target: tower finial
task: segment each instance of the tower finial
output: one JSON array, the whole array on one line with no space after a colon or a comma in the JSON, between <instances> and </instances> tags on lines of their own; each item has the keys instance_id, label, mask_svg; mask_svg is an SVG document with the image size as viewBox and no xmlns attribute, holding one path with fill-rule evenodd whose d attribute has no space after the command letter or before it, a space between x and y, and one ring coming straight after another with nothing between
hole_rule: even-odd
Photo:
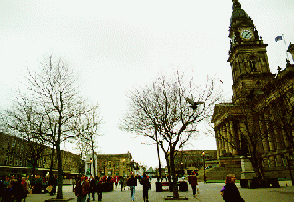
<instances>
[{"instance_id":1,"label":"tower finial","mask_svg":"<svg viewBox=\"0 0 294 202\"><path fill-rule=\"evenodd\" d=\"M241 4L237 1L239 0L232 0L233 4L233 10L236 9L241 9Z\"/></svg>"}]
</instances>

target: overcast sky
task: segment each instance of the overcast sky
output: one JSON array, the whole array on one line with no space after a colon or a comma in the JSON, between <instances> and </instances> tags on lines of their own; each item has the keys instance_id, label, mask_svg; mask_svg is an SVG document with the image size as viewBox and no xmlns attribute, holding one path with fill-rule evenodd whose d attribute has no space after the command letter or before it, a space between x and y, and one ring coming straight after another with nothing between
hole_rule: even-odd
<instances>
[{"instance_id":1,"label":"overcast sky","mask_svg":"<svg viewBox=\"0 0 294 202\"><path fill-rule=\"evenodd\" d=\"M133 0L76 1L54 0L0 0L0 60L1 64L0 85L0 99L1 109L8 107L10 103L11 94L18 84L18 80L22 78L22 71L27 67L36 69L44 57L52 54L63 59L68 65L77 69L81 77L83 93L92 100L99 103L104 123L101 127L100 134L104 135L99 138L99 150L103 153L124 153L130 151L135 161L143 163L149 166L157 166L156 146L143 144L146 140L142 138L134 138L134 135L123 132L118 129L119 121L126 109L126 92L139 85L143 85L156 77L163 72L170 72L178 69L193 75L196 79L205 78L207 74L218 78L223 81L225 91L231 94L232 79L230 66L227 62L229 47L228 31L232 9L232 0L213 0L207 1L187 0L183 1L167 0L147 1ZM252 19L267 46L270 68L273 73L277 72L277 66L285 65L286 47L283 41L275 42L275 37L284 34L287 44L294 41L294 31L293 20L294 0L240 0L242 7ZM201 137L190 141L190 145L185 149L217 149L213 137Z\"/></svg>"}]
</instances>

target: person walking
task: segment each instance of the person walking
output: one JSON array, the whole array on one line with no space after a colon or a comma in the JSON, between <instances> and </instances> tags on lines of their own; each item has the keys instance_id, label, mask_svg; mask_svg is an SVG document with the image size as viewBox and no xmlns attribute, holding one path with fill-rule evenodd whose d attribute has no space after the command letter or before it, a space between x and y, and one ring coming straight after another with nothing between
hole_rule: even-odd
<instances>
[{"instance_id":1,"label":"person walking","mask_svg":"<svg viewBox=\"0 0 294 202\"><path fill-rule=\"evenodd\" d=\"M116 189L119 181L119 176L115 176L114 178L114 182L116 187Z\"/></svg>"},{"instance_id":2,"label":"person walking","mask_svg":"<svg viewBox=\"0 0 294 202\"><path fill-rule=\"evenodd\" d=\"M223 197L223 199L227 202L245 202L245 201L241 196L239 191L235 184L235 182L236 178L234 174L230 174L226 176L226 178L225 185L220 192L220 193Z\"/></svg>"},{"instance_id":3,"label":"person walking","mask_svg":"<svg viewBox=\"0 0 294 202\"><path fill-rule=\"evenodd\" d=\"M75 194L77 197L77 202L84 202L86 201L87 191L89 189L88 187L89 185L90 184L85 181L85 176L83 176L78 179L77 178L77 182L75 188Z\"/></svg>"},{"instance_id":4,"label":"person walking","mask_svg":"<svg viewBox=\"0 0 294 202\"><path fill-rule=\"evenodd\" d=\"M29 187L28 189L28 184L25 177L23 177L22 180L21 184L22 184L24 191L23 201L25 202L26 196L27 198L28 191Z\"/></svg>"},{"instance_id":5,"label":"person walking","mask_svg":"<svg viewBox=\"0 0 294 202\"><path fill-rule=\"evenodd\" d=\"M93 176L91 176L90 181L90 191L92 194L93 201L95 201L95 192L97 191L97 187L96 182L97 177L96 175L95 180Z\"/></svg>"},{"instance_id":6,"label":"person walking","mask_svg":"<svg viewBox=\"0 0 294 202\"><path fill-rule=\"evenodd\" d=\"M141 185L143 185L143 198L144 202L148 202L149 201L148 198L148 191L150 187L150 184L149 179L146 174L145 172L143 175L143 177L140 181Z\"/></svg>"},{"instance_id":7,"label":"person walking","mask_svg":"<svg viewBox=\"0 0 294 202\"><path fill-rule=\"evenodd\" d=\"M97 176L97 182L96 180L97 186L97 191L98 197L98 201L102 201L102 197L103 185L103 180L101 176L99 180Z\"/></svg>"},{"instance_id":8,"label":"person walking","mask_svg":"<svg viewBox=\"0 0 294 202\"><path fill-rule=\"evenodd\" d=\"M13 201L17 202L21 202L24 197L24 188L22 184L21 183L21 178L20 176L12 182L12 191Z\"/></svg>"},{"instance_id":9,"label":"person walking","mask_svg":"<svg viewBox=\"0 0 294 202\"><path fill-rule=\"evenodd\" d=\"M87 197L87 202L90 202L90 194L91 192L90 187L90 183L87 176L85 176L84 184L85 190L87 196L86 199Z\"/></svg>"},{"instance_id":10,"label":"person walking","mask_svg":"<svg viewBox=\"0 0 294 202\"><path fill-rule=\"evenodd\" d=\"M121 186L121 191L123 191L124 187L124 177L122 176L120 176L120 178L119 182Z\"/></svg>"},{"instance_id":11,"label":"person walking","mask_svg":"<svg viewBox=\"0 0 294 202\"><path fill-rule=\"evenodd\" d=\"M197 176L196 178L196 174L194 171L192 175L188 177L188 181L191 186L191 187L193 191L193 196L196 197L196 192L197 194L196 189L197 184L198 186Z\"/></svg>"},{"instance_id":12,"label":"person walking","mask_svg":"<svg viewBox=\"0 0 294 202\"><path fill-rule=\"evenodd\" d=\"M137 180L132 173L130 178L128 178L127 183L128 187L129 186L131 190L131 197L132 201L136 201L134 200L135 190L135 186L137 186Z\"/></svg>"}]
</instances>

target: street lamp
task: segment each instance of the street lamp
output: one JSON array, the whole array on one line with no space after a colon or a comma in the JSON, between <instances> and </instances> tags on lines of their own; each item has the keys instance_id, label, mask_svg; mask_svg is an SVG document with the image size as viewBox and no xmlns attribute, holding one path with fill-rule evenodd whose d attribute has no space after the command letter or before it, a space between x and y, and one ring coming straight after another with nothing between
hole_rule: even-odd
<instances>
[{"instance_id":1,"label":"street lamp","mask_svg":"<svg viewBox=\"0 0 294 202\"><path fill-rule=\"evenodd\" d=\"M91 175L91 165L93 161L91 157L90 159L90 177Z\"/></svg>"},{"instance_id":2,"label":"street lamp","mask_svg":"<svg viewBox=\"0 0 294 202\"><path fill-rule=\"evenodd\" d=\"M181 164L181 175L184 176L183 163L182 161Z\"/></svg>"},{"instance_id":3,"label":"street lamp","mask_svg":"<svg viewBox=\"0 0 294 202\"><path fill-rule=\"evenodd\" d=\"M203 158L203 162L204 174L204 183L206 183L205 169L205 153L203 150L202 154Z\"/></svg>"}]
</instances>

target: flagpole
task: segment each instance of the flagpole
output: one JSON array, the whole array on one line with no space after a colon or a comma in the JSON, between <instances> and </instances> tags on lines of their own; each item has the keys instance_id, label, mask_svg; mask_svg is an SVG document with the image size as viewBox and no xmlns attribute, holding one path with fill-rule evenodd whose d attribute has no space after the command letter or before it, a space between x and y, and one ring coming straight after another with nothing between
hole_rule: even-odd
<instances>
[{"instance_id":1,"label":"flagpole","mask_svg":"<svg viewBox=\"0 0 294 202\"><path fill-rule=\"evenodd\" d=\"M284 42L286 49L285 47L286 51L285 49L286 57L286 58L289 62L290 61L288 55L287 50L287 46L286 41L284 35L285 34L282 34L282 38Z\"/></svg>"}]
</instances>

